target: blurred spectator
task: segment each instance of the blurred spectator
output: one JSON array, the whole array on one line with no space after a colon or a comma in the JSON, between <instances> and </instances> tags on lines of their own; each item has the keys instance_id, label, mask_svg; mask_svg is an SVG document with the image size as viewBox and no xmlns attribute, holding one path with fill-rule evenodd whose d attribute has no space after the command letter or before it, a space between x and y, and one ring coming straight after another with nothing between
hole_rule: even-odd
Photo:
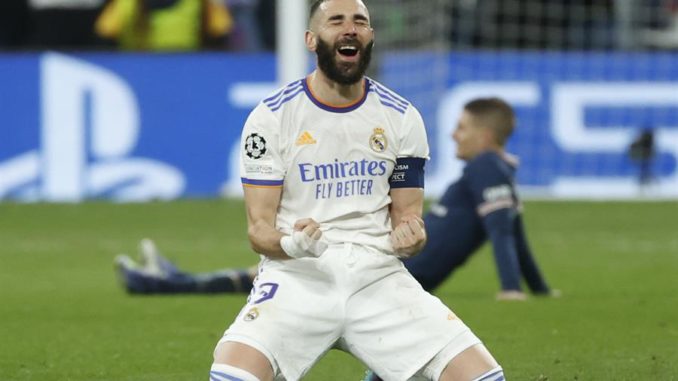
<instances>
[{"instance_id":1,"label":"blurred spectator","mask_svg":"<svg viewBox=\"0 0 678 381\"><path fill-rule=\"evenodd\" d=\"M639 43L649 48L670 49L678 49L678 0L651 0L640 4L636 4L631 14L636 17L631 21L642 30L639 36Z\"/></svg>"},{"instance_id":2,"label":"blurred spectator","mask_svg":"<svg viewBox=\"0 0 678 381\"><path fill-rule=\"evenodd\" d=\"M229 39L229 46L232 50L247 51L256 51L263 49L259 29L259 25L256 16L257 7L259 2L258 0L228 0L227 5L233 17L235 25Z\"/></svg>"},{"instance_id":3,"label":"blurred spectator","mask_svg":"<svg viewBox=\"0 0 678 381\"><path fill-rule=\"evenodd\" d=\"M0 49L14 49L26 44L29 30L29 9L26 0L0 0Z\"/></svg>"},{"instance_id":4,"label":"blurred spectator","mask_svg":"<svg viewBox=\"0 0 678 381\"><path fill-rule=\"evenodd\" d=\"M554 0L459 0L452 3L452 42L454 47L461 48L475 47L500 49L504 48L535 49L570 49L581 50L614 48L615 43L614 28L614 0L571 0L566 2Z\"/></svg>"},{"instance_id":5,"label":"blurred spectator","mask_svg":"<svg viewBox=\"0 0 678 381\"><path fill-rule=\"evenodd\" d=\"M29 43L35 48L60 49L87 48L101 46L103 42L92 32L95 21L104 4L105 0L27 0L32 20L32 31L30 32ZM8 0L0 0L2 2Z\"/></svg>"},{"instance_id":6,"label":"blurred spectator","mask_svg":"<svg viewBox=\"0 0 678 381\"><path fill-rule=\"evenodd\" d=\"M646 128L633 140L629 147L628 152L629 157L639 165L638 181L641 186L647 185L651 183L653 178L652 169L653 160L656 154L655 149L654 136L654 132L652 128Z\"/></svg>"},{"instance_id":7,"label":"blurred spectator","mask_svg":"<svg viewBox=\"0 0 678 381\"><path fill-rule=\"evenodd\" d=\"M226 39L233 26L233 22L230 12L220 0L111 0L104 9L96 23L96 31L98 35L117 41L119 47L124 50L181 51L189 51L204 48L224 49L226 45Z\"/></svg>"}]
</instances>

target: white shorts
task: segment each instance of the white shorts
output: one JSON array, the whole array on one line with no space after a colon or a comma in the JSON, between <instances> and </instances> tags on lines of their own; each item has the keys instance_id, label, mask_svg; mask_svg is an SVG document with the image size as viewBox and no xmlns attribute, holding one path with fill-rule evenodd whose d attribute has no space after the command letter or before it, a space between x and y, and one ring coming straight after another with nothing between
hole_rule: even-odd
<instances>
[{"instance_id":1,"label":"white shorts","mask_svg":"<svg viewBox=\"0 0 678 381\"><path fill-rule=\"evenodd\" d=\"M320 257L289 260L262 260L254 287L246 305L219 342L234 341L252 346L267 356L273 367L277 379L298 380L330 349L337 348L350 352L385 380L407 380L414 376L437 377L450 360L459 353L480 341L460 319L436 297L426 292L409 273L398 258L367 248L347 244L332 246Z\"/></svg>"}]
</instances>

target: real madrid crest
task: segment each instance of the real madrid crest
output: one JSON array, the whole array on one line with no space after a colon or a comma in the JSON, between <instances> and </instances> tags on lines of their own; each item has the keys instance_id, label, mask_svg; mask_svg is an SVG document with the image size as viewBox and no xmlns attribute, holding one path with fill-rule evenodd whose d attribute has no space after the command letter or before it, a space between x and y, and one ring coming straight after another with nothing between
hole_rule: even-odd
<instances>
[{"instance_id":1,"label":"real madrid crest","mask_svg":"<svg viewBox=\"0 0 678 381\"><path fill-rule=\"evenodd\" d=\"M384 133L384 129L379 127L375 128L373 133L370 137L369 142L371 148L376 152L384 152L387 147L387 141L386 137Z\"/></svg>"},{"instance_id":2,"label":"real madrid crest","mask_svg":"<svg viewBox=\"0 0 678 381\"><path fill-rule=\"evenodd\" d=\"M259 312L257 308L255 307L253 307L246 313L243 319L245 320L243 321L252 321L259 317Z\"/></svg>"}]
</instances>

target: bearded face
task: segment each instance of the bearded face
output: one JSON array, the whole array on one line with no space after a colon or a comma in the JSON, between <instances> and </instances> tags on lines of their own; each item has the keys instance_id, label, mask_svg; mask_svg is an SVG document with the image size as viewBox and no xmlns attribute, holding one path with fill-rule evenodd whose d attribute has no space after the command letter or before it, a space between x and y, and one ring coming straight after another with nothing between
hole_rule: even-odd
<instances>
[{"instance_id":1,"label":"bearded face","mask_svg":"<svg viewBox=\"0 0 678 381\"><path fill-rule=\"evenodd\" d=\"M357 38L346 37L333 44L326 42L321 38L318 38L317 43L316 52L318 59L318 67L329 79L342 85L351 85L356 83L362 79L370 63L373 44L373 40L364 46Z\"/></svg>"}]
</instances>

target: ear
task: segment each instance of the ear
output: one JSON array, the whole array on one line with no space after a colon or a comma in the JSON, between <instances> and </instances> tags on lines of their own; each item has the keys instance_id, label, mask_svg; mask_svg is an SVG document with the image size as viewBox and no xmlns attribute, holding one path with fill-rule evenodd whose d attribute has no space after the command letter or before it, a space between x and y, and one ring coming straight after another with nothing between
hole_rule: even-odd
<instances>
[{"instance_id":1,"label":"ear","mask_svg":"<svg viewBox=\"0 0 678 381\"><path fill-rule=\"evenodd\" d=\"M305 33L305 43L307 47L308 51L315 52L317 47L317 36L312 31L308 30Z\"/></svg>"},{"instance_id":2,"label":"ear","mask_svg":"<svg viewBox=\"0 0 678 381\"><path fill-rule=\"evenodd\" d=\"M483 128L483 135L484 145L487 147L494 147L499 146L498 141L496 134L496 132L490 128Z\"/></svg>"},{"instance_id":3,"label":"ear","mask_svg":"<svg viewBox=\"0 0 678 381\"><path fill-rule=\"evenodd\" d=\"M484 133L484 137L487 143L491 143L495 141L495 134L493 130L491 128L487 127L485 128L483 128Z\"/></svg>"}]
</instances>

